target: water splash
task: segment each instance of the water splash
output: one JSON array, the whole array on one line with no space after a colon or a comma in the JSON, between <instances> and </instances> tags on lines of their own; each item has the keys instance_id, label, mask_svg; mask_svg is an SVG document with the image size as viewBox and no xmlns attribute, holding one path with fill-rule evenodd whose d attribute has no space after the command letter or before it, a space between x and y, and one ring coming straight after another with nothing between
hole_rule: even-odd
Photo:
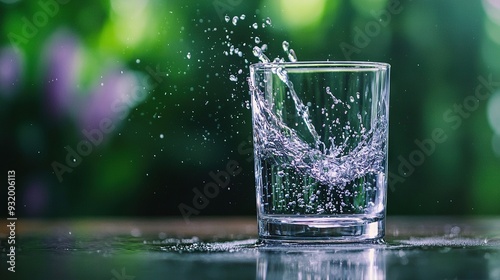
<instances>
[{"instance_id":1,"label":"water splash","mask_svg":"<svg viewBox=\"0 0 500 280\"><path fill-rule=\"evenodd\" d=\"M256 45L253 49L253 53L255 57L256 57L263 63L269 63L270 61L270 59L266 56L262 50L262 49L257 46Z\"/></svg>"},{"instance_id":2,"label":"water splash","mask_svg":"<svg viewBox=\"0 0 500 280\"><path fill-rule=\"evenodd\" d=\"M361 138L356 147L351 150L347 147L350 136L346 136L343 144L333 145L333 139L328 143L323 143L312 122L310 116L309 107L303 103L296 92L286 70L278 64L284 62L284 59L276 57L272 62L276 64L272 66L271 72L277 75L285 85L292 100L297 114L305 125L308 133L313 139L313 146L298 135L296 131L283 122L278 114L272 111L272 105L265 99L264 94L254 87L254 91L252 95L255 114L254 136L256 141L256 152L260 158L271 158L275 161L278 157L282 168L290 168L302 174L313 178L322 184L333 186L343 186L369 173L376 174L383 174L385 156L384 152L387 123L383 120L378 120L376 125L368 131L362 126L360 130ZM290 62L297 62L297 56L287 41L282 41L282 48ZM332 99L332 110L335 105L343 105L345 114L352 107L334 96L329 87L324 90ZM269 63L270 59L264 54L261 48L255 46L252 53L263 63ZM354 98L350 97L349 101L354 102ZM358 113L358 119L362 118ZM346 149L350 152L345 154ZM359 92L356 97L359 99Z\"/></svg>"},{"instance_id":3,"label":"water splash","mask_svg":"<svg viewBox=\"0 0 500 280\"><path fill-rule=\"evenodd\" d=\"M294 50L289 48L289 42L285 41L283 41L282 46L283 50L287 56L290 62L297 62L297 57L294 51Z\"/></svg>"},{"instance_id":4,"label":"water splash","mask_svg":"<svg viewBox=\"0 0 500 280\"><path fill-rule=\"evenodd\" d=\"M296 131L283 122L277 114L272 111L272 106L266 101L263 93L255 89L252 95L252 104L255 111L254 116L255 120L254 135L256 142L255 148L258 156L263 159L271 159L278 162L284 168L291 168L318 181L322 184L332 186L342 186L364 176L369 173L379 173L383 171L385 156L384 152L387 123L381 120L367 132L361 135L361 139L356 147L345 154L348 145L346 141L340 145L331 145L328 149L324 148L324 143L319 140L319 136L310 122L307 108L298 97L293 97L297 112L301 111L302 117L315 141L315 148L299 136ZM284 76L283 71L278 71L278 76Z\"/></svg>"}]
</instances>

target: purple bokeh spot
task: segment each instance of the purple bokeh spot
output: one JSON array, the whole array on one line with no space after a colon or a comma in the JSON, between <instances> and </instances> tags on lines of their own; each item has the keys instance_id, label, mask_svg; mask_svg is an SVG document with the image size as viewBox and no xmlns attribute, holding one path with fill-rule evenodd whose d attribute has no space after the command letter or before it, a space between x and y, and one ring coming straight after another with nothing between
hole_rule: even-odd
<instances>
[{"instance_id":1,"label":"purple bokeh spot","mask_svg":"<svg viewBox=\"0 0 500 280\"><path fill-rule=\"evenodd\" d=\"M3 94L5 96L11 96L19 87L21 82L21 78L23 70L23 60L21 55L16 50L11 47L7 47L0 49L0 94Z\"/></svg>"},{"instance_id":2,"label":"purple bokeh spot","mask_svg":"<svg viewBox=\"0 0 500 280\"><path fill-rule=\"evenodd\" d=\"M496 9L500 10L500 0L486 0L491 6L496 8Z\"/></svg>"},{"instance_id":3,"label":"purple bokeh spot","mask_svg":"<svg viewBox=\"0 0 500 280\"><path fill-rule=\"evenodd\" d=\"M120 71L119 68L113 68L107 72L90 93L89 100L84 104L80 113L81 121L81 129L89 130L94 129L100 129L100 124L104 121L111 122L114 128L128 115L129 110L136 106L145 97L146 91L143 87L139 85L138 78L136 74L130 71Z\"/></svg>"},{"instance_id":4,"label":"purple bokeh spot","mask_svg":"<svg viewBox=\"0 0 500 280\"><path fill-rule=\"evenodd\" d=\"M57 31L49 40L45 47L44 54L44 67L46 72L43 74L44 84L46 85L45 89L47 93L46 99L49 111L53 117L62 117L71 112L77 104L77 93L78 87L77 78L82 58L81 44L77 38L71 33L67 31Z\"/></svg>"}]
</instances>

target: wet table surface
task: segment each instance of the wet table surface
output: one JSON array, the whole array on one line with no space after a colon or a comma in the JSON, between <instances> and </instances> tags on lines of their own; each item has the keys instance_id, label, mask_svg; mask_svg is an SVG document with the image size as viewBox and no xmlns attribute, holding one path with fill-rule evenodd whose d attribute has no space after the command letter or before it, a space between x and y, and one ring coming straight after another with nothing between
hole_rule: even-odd
<instances>
[{"instance_id":1,"label":"wet table surface","mask_svg":"<svg viewBox=\"0 0 500 280\"><path fill-rule=\"evenodd\" d=\"M15 273L8 271L10 246L8 242L9 227L2 226L0 230L0 279L110 279L114 280L151 279L500 279L500 217L477 217L467 218L445 217L388 217L385 244L372 244L313 246L294 246L268 247L256 246L256 223L254 217L233 217L229 218L201 218L187 223L180 219L169 218L150 220L117 219L45 221L20 219L16 221L15 242Z\"/></svg>"}]
</instances>

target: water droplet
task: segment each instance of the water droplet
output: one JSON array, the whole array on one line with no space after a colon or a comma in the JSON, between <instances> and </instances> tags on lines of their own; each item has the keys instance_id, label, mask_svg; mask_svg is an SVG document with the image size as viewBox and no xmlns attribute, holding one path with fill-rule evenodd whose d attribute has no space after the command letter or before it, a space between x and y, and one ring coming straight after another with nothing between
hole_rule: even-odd
<instances>
[{"instance_id":1,"label":"water droplet","mask_svg":"<svg viewBox=\"0 0 500 280\"><path fill-rule=\"evenodd\" d=\"M287 54L289 50L289 43L287 41L283 41L282 45L283 49Z\"/></svg>"},{"instance_id":2,"label":"water droplet","mask_svg":"<svg viewBox=\"0 0 500 280\"><path fill-rule=\"evenodd\" d=\"M164 138L164 134L160 134L160 139L163 139Z\"/></svg>"},{"instance_id":3,"label":"water droplet","mask_svg":"<svg viewBox=\"0 0 500 280\"><path fill-rule=\"evenodd\" d=\"M239 19L237 16L234 16L232 20L232 24L236 26Z\"/></svg>"},{"instance_id":4,"label":"water droplet","mask_svg":"<svg viewBox=\"0 0 500 280\"><path fill-rule=\"evenodd\" d=\"M245 13L244 15L243 13L240 17L241 20L244 20L246 17Z\"/></svg>"},{"instance_id":5,"label":"water droplet","mask_svg":"<svg viewBox=\"0 0 500 280\"><path fill-rule=\"evenodd\" d=\"M252 26L254 29L258 29L258 24L257 23L253 23Z\"/></svg>"},{"instance_id":6,"label":"water droplet","mask_svg":"<svg viewBox=\"0 0 500 280\"><path fill-rule=\"evenodd\" d=\"M270 18L268 16L265 20L265 22L267 25L271 25L272 23Z\"/></svg>"},{"instance_id":7,"label":"water droplet","mask_svg":"<svg viewBox=\"0 0 500 280\"><path fill-rule=\"evenodd\" d=\"M293 49L290 49L288 55L288 59L289 57L290 62L295 62L297 61L297 57Z\"/></svg>"},{"instance_id":8,"label":"water droplet","mask_svg":"<svg viewBox=\"0 0 500 280\"><path fill-rule=\"evenodd\" d=\"M140 59L136 59L136 63L138 64L142 61Z\"/></svg>"},{"instance_id":9,"label":"water droplet","mask_svg":"<svg viewBox=\"0 0 500 280\"><path fill-rule=\"evenodd\" d=\"M231 81L236 82L238 80L236 76L232 75L231 74L229 78L230 80Z\"/></svg>"},{"instance_id":10,"label":"water droplet","mask_svg":"<svg viewBox=\"0 0 500 280\"><path fill-rule=\"evenodd\" d=\"M354 97L352 96L350 96L350 102L353 103L354 101Z\"/></svg>"},{"instance_id":11,"label":"water droplet","mask_svg":"<svg viewBox=\"0 0 500 280\"><path fill-rule=\"evenodd\" d=\"M254 56L258 57L262 54L262 50L257 46L256 45L253 49L253 52Z\"/></svg>"},{"instance_id":12,"label":"water droplet","mask_svg":"<svg viewBox=\"0 0 500 280\"><path fill-rule=\"evenodd\" d=\"M191 54L189 51L186 56L188 59L191 59Z\"/></svg>"},{"instance_id":13,"label":"water droplet","mask_svg":"<svg viewBox=\"0 0 500 280\"><path fill-rule=\"evenodd\" d=\"M258 44L261 42L260 38L259 37L255 37L255 43Z\"/></svg>"},{"instance_id":14,"label":"water droplet","mask_svg":"<svg viewBox=\"0 0 500 280\"><path fill-rule=\"evenodd\" d=\"M229 22L230 21L230 17L227 15L224 17L226 22Z\"/></svg>"},{"instance_id":15,"label":"water droplet","mask_svg":"<svg viewBox=\"0 0 500 280\"><path fill-rule=\"evenodd\" d=\"M284 177L285 176L285 172L282 170L281 170L277 172L277 175L280 177Z\"/></svg>"},{"instance_id":16,"label":"water droplet","mask_svg":"<svg viewBox=\"0 0 500 280\"><path fill-rule=\"evenodd\" d=\"M239 69L238 72L238 74L242 74L243 70L242 72L242 69Z\"/></svg>"},{"instance_id":17,"label":"water droplet","mask_svg":"<svg viewBox=\"0 0 500 280\"><path fill-rule=\"evenodd\" d=\"M267 51L268 47L268 45L267 44L263 44L261 47L261 49L263 52Z\"/></svg>"},{"instance_id":18,"label":"water droplet","mask_svg":"<svg viewBox=\"0 0 500 280\"><path fill-rule=\"evenodd\" d=\"M253 49L253 53L261 62L265 63L269 63L270 61L269 59L262 51L258 46L255 46Z\"/></svg>"}]
</instances>

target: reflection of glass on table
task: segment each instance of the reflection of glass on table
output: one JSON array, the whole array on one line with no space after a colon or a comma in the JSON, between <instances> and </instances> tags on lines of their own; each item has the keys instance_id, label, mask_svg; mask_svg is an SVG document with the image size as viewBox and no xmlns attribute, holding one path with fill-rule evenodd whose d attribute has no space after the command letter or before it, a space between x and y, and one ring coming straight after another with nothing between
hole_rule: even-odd
<instances>
[{"instance_id":1,"label":"reflection of glass on table","mask_svg":"<svg viewBox=\"0 0 500 280\"><path fill-rule=\"evenodd\" d=\"M287 249L270 251L260 251L257 260L257 279L261 280L280 279L385 279L386 269L383 255L381 251L374 248L364 247L356 248L340 248L327 250L319 248L298 248L291 251Z\"/></svg>"}]
</instances>

